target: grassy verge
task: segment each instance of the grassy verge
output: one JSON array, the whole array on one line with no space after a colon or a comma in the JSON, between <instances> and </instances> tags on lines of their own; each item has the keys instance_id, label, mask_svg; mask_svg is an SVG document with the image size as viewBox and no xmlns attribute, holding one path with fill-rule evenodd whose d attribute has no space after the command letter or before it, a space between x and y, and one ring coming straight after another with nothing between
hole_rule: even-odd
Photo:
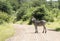
<instances>
[{"instance_id":1,"label":"grassy verge","mask_svg":"<svg viewBox=\"0 0 60 41\"><path fill-rule=\"evenodd\" d=\"M54 29L56 31L60 31L60 22L49 22L51 23L47 23L46 26L48 28Z\"/></svg>"},{"instance_id":2,"label":"grassy verge","mask_svg":"<svg viewBox=\"0 0 60 41\"><path fill-rule=\"evenodd\" d=\"M13 29L12 24L3 24L1 25L0 26L0 41L6 41L4 40L10 37L14 34L14 27Z\"/></svg>"}]
</instances>

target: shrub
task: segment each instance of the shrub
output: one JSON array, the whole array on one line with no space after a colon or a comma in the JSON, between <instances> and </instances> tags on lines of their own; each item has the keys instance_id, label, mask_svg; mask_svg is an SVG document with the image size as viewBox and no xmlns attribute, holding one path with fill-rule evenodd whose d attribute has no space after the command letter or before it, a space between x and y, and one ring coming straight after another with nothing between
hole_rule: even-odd
<instances>
[{"instance_id":1,"label":"shrub","mask_svg":"<svg viewBox=\"0 0 60 41\"><path fill-rule=\"evenodd\" d=\"M0 24L4 22L8 22L9 20L9 15L8 14L4 12L0 12Z\"/></svg>"}]
</instances>

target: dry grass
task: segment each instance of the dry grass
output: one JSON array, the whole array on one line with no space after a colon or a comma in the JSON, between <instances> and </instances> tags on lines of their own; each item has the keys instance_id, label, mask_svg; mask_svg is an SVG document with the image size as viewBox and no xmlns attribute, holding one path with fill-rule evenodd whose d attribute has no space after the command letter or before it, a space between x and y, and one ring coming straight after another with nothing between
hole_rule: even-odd
<instances>
[{"instance_id":1,"label":"dry grass","mask_svg":"<svg viewBox=\"0 0 60 41\"><path fill-rule=\"evenodd\" d=\"M5 41L5 39L6 39L14 34L14 29L11 24L2 24L4 25L0 25L0 41Z\"/></svg>"}]
</instances>

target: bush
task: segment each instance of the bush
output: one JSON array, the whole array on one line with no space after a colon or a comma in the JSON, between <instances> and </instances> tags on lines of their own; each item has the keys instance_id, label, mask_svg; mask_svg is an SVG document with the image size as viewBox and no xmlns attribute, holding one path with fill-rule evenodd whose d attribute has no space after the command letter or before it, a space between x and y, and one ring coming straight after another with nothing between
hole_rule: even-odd
<instances>
[{"instance_id":1,"label":"bush","mask_svg":"<svg viewBox=\"0 0 60 41\"><path fill-rule=\"evenodd\" d=\"M0 12L0 24L4 22L8 22L9 20L9 15L8 14L4 12Z\"/></svg>"},{"instance_id":2,"label":"bush","mask_svg":"<svg viewBox=\"0 0 60 41\"><path fill-rule=\"evenodd\" d=\"M0 10L9 14L11 14L12 7L11 6L9 2L7 1L8 2L4 1L5 2L0 1Z\"/></svg>"}]
</instances>

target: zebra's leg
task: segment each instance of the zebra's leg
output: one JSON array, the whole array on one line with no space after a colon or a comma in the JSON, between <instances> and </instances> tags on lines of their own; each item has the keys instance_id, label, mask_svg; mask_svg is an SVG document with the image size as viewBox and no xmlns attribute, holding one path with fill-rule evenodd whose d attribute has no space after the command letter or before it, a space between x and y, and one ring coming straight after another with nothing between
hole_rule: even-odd
<instances>
[{"instance_id":1,"label":"zebra's leg","mask_svg":"<svg viewBox=\"0 0 60 41\"><path fill-rule=\"evenodd\" d=\"M43 25L43 32L41 33L46 33L47 31L45 25Z\"/></svg>"},{"instance_id":2,"label":"zebra's leg","mask_svg":"<svg viewBox=\"0 0 60 41\"><path fill-rule=\"evenodd\" d=\"M35 33L38 33L37 25L35 25Z\"/></svg>"},{"instance_id":3,"label":"zebra's leg","mask_svg":"<svg viewBox=\"0 0 60 41\"><path fill-rule=\"evenodd\" d=\"M42 33L44 33L44 26L43 29Z\"/></svg>"}]
</instances>

